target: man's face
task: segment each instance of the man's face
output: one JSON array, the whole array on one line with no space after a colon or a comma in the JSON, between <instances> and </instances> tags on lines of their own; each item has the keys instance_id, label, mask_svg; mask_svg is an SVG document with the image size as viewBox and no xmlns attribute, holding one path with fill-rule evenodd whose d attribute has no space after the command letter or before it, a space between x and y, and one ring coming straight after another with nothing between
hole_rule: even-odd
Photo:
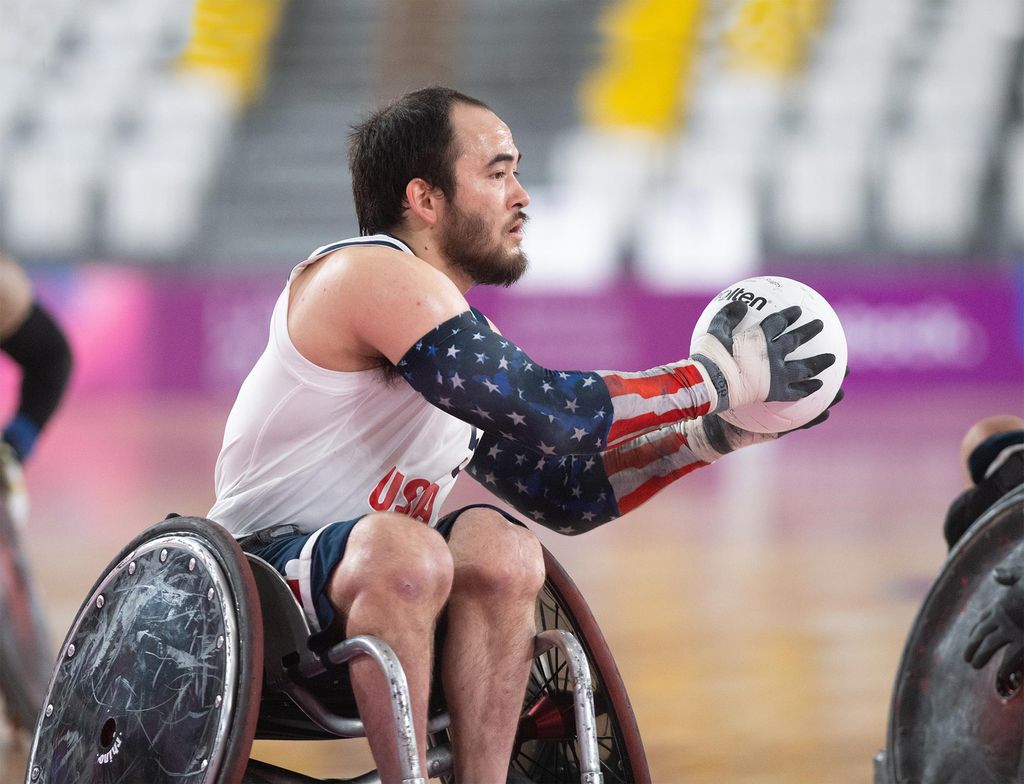
<instances>
[{"instance_id":1,"label":"man's face","mask_svg":"<svg viewBox=\"0 0 1024 784\"><path fill-rule=\"evenodd\" d=\"M521 277L527 266L527 258L521 248L523 226L527 219L523 209L529 202L529 196L518 180L516 169L520 157L507 126L489 110L458 103L451 112L458 154L455 163L456 192L446 207L443 219L439 226L441 247L453 267L463 272L477 284L510 285Z\"/></svg>"}]
</instances>

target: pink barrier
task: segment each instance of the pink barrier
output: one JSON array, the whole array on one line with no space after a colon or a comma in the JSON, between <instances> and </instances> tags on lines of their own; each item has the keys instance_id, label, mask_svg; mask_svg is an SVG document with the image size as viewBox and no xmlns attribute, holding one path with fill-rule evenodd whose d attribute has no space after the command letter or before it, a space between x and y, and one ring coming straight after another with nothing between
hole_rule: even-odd
<instances>
[{"instance_id":1,"label":"pink barrier","mask_svg":"<svg viewBox=\"0 0 1024 784\"><path fill-rule=\"evenodd\" d=\"M77 358L72 390L78 395L187 392L230 397L266 344L269 313L285 279L286 271L167 270L98 264L46 269L35 275L39 294L65 325ZM923 268L910 272L881 272L872 268L840 270L771 270L803 280L820 291L834 305L848 332L851 372L847 388L892 386L911 394L915 388L981 383L1024 383L1023 277L1013 269L974 268ZM537 361L558 368L603 369L640 369L687 355L692 325L714 292L666 295L626 281L591 295L542 294L490 289L471 291L470 299ZM0 357L0 415L12 397L16 370Z\"/></svg>"}]
</instances>

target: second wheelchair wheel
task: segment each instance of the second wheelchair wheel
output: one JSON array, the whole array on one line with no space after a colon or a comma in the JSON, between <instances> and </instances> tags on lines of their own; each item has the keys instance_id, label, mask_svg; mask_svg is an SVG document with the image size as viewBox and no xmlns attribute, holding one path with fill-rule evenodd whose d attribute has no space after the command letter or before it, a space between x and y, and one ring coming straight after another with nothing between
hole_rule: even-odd
<instances>
[{"instance_id":1,"label":"second wheelchair wheel","mask_svg":"<svg viewBox=\"0 0 1024 784\"><path fill-rule=\"evenodd\" d=\"M607 644L590 610L578 589L563 568L545 548L546 581L537 599L536 614L538 631L558 629L572 633L583 647L591 670L601 771L605 784L652 784L639 730L622 680ZM560 649L552 648L535 659L530 676L508 775L509 784L580 784L582 776L577 751L573 688L569 667ZM443 746L449 743L448 730L443 730L429 737L431 747ZM454 777L442 776L444 784L453 784Z\"/></svg>"},{"instance_id":2,"label":"second wheelchair wheel","mask_svg":"<svg viewBox=\"0 0 1024 784\"><path fill-rule=\"evenodd\" d=\"M78 613L63 644L36 729L25 784L105 784L109 782L144 782L148 784L237 784L243 777L255 727L262 679L262 623L254 581L239 547L223 529L207 520L178 517L154 525L127 546L95 584Z\"/></svg>"},{"instance_id":3,"label":"second wheelchair wheel","mask_svg":"<svg viewBox=\"0 0 1024 784\"><path fill-rule=\"evenodd\" d=\"M625 687L606 641L580 591L555 558L545 549L546 581L537 602L538 630L561 629L573 634L585 650L592 674L601 770L605 784L650 784L650 773L638 727ZM581 780L575 740L575 721L573 709L573 686L563 654L558 648L553 648L535 660L528 685L525 704L511 764L510 780L522 779L537 784L575 784Z\"/></svg>"}]
</instances>

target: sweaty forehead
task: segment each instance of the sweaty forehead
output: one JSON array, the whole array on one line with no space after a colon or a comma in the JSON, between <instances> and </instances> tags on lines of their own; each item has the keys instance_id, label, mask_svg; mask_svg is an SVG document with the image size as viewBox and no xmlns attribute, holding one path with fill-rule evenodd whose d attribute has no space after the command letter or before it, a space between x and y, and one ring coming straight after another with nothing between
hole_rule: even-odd
<instances>
[{"instance_id":1,"label":"sweaty forehead","mask_svg":"<svg viewBox=\"0 0 1024 784\"><path fill-rule=\"evenodd\" d=\"M472 165L485 166L498 155L512 156L513 160L518 159L519 153L514 143L510 129L499 117L489 110L481 107L464 104L456 104L452 109L452 124L459 147L459 159L464 159Z\"/></svg>"}]
</instances>

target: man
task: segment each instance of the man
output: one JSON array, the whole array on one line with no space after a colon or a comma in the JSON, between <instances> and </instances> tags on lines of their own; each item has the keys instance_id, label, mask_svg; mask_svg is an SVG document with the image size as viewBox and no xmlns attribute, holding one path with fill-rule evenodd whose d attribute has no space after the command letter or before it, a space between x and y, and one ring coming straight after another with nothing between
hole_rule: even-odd
<instances>
[{"instance_id":1,"label":"man","mask_svg":"<svg viewBox=\"0 0 1024 784\"><path fill-rule=\"evenodd\" d=\"M819 321L781 335L799 316L799 308L765 319L764 327L733 334L747 307L735 302L723 310L696 358L637 373L554 371L542 367L497 332L463 297L474 284L512 285L527 268L521 245L529 196L517 179L518 152L508 128L484 103L438 86L411 93L367 118L350 136L350 163L361 237L322 247L294 269L272 315L269 345L244 383L229 418L216 474L218 499L210 514L281 571L293 587L315 628L336 635L374 634L391 644L406 670L422 750L436 625L443 612L446 634L439 644L442 683L451 718L456 781L468 784L504 783L533 652L535 599L545 577L540 546L529 532L492 507L474 507L437 519L443 501L461 468L537 522L577 534L621 515L669 482L731 450L764 439L728 426L712 413L768 399L798 399L821 386L813 377L835 360L830 354L788 363L783 358L822 328ZM370 663L355 661L351 675L372 751L385 782L399 781L388 706L377 698L384 686Z\"/></svg>"},{"instance_id":2,"label":"man","mask_svg":"<svg viewBox=\"0 0 1024 784\"><path fill-rule=\"evenodd\" d=\"M0 629L0 691L5 697L7 713L17 727L31 731L48 683L52 659L41 612L35 603L27 566L19 545L18 532L26 523L28 507L21 466L32 451L39 435L60 403L71 371L71 351L61 330L44 307L34 300L31 282L19 265L11 258L0 254L0 349L20 366L22 374L16 411L0 433L0 590L4 590L0 605L5 608L6 622Z\"/></svg>"}]
</instances>

